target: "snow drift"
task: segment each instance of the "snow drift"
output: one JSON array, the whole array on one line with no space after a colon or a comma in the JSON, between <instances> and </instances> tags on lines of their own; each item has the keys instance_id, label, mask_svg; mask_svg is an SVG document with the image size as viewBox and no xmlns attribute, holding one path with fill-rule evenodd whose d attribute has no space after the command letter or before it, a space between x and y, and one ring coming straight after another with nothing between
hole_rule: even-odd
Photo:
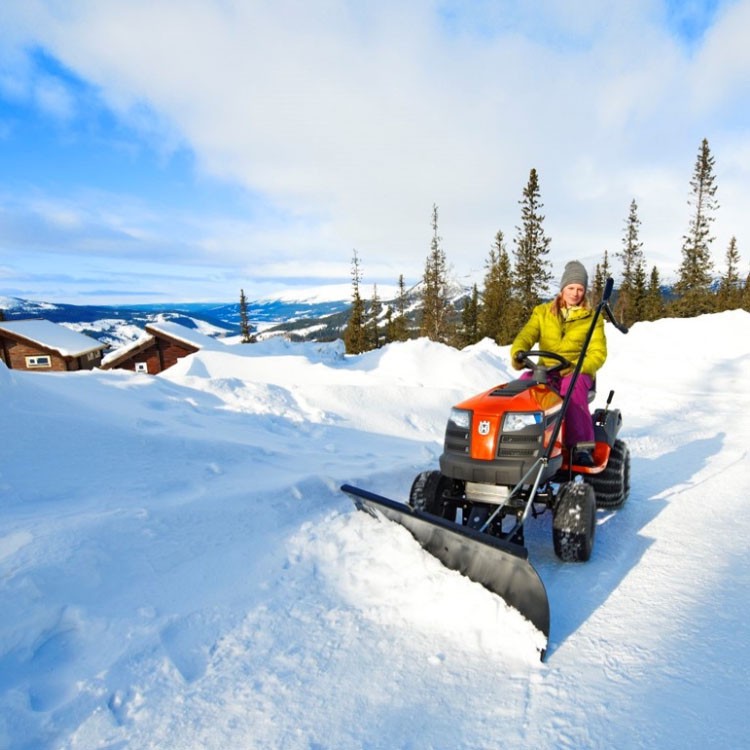
<instances>
[{"instance_id":1,"label":"snow drift","mask_svg":"<svg viewBox=\"0 0 750 750\"><path fill-rule=\"evenodd\" d=\"M552 626L547 663L538 663L534 629L494 595L436 563L402 528L359 514L337 488L344 482L363 484L387 496L405 498L414 474L436 466L448 411L452 403L511 377L506 350L487 341L460 351L419 339L356 357L345 356L341 345L290 344L279 340L197 353L156 378L122 372L22 373L0 368L0 519L0 746L18 748L460 748L737 747L745 742L745 681L750 665L744 643L750 604L747 567L750 375L750 314L738 312L636 325L628 336L609 335L610 357L599 377L599 402L614 387L632 457L632 496L618 513L599 512L594 558L584 565L563 564L553 556L549 518L528 522L526 545L550 595Z\"/></svg>"}]
</instances>

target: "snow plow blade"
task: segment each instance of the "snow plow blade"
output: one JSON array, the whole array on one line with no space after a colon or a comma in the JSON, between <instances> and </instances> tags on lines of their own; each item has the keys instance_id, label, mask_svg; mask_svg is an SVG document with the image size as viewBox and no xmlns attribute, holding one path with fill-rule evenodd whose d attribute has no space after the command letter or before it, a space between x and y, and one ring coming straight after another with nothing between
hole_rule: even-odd
<instances>
[{"instance_id":1,"label":"snow plow blade","mask_svg":"<svg viewBox=\"0 0 750 750\"><path fill-rule=\"evenodd\" d=\"M545 587L537 572L527 559L528 555L526 548L451 522L445 519L416 510L408 505L394 501L363 489L345 484L340 489L351 496L356 507L376 517L380 514L406 528L425 550L437 558L448 568L458 572L495 593L532 623L548 640L550 627L549 603Z\"/></svg>"}]
</instances>

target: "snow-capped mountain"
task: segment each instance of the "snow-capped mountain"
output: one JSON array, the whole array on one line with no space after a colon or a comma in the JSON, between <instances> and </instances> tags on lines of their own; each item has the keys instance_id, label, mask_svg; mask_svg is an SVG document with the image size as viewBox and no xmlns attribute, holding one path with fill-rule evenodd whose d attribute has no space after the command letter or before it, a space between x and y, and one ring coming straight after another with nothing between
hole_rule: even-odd
<instances>
[{"instance_id":1,"label":"snow-capped mountain","mask_svg":"<svg viewBox=\"0 0 750 750\"><path fill-rule=\"evenodd\" d=\"M240 332L240 317L239 302L227 303L140 304L126 305L74 305L0 296L0 309L7 320L41 317L67 326L116 348L137 340L147 324L170 321L218 338L238 336ZM249 322L254 332L261 338L282 334L295 340L308 341L329 341L339 337L346 324L351 303L351 284L337 284L309 288L288 290L247 302ZM394 306L398 291L397 286L379 285L376 291L383 307L383 318L388 306ZM415 320L421 291L421 282L406 290L407 303L406 315ZM449 297L454 304L468 294L468 289L455 279L449 282ZM359 291L367 306L376 288L363 284Z\"/></svg>"},{"instance_id":2,"label":"snow-capped mountain","mask_svg":"<svg viewBox=\"0 0 750 750\"><path fill-rule=\"evenodd\" d=\"M13 297L0 297L0 309L7 320L41 318L60 323L115 347L135 341L142 333L146 324L168 320L219 338L238 335L240 322L239 303L193 303L175 304L103 305L78 305L42 302ZM313 322L348 309L349 301L342 290L341 300L335 295L327 298L321 290L317 297L300 294L296 298L292 295L248 301L248 310L251 326L258 331L272 330L279 326L292 326L301 321Z\"/></svg>"}]
</instances>

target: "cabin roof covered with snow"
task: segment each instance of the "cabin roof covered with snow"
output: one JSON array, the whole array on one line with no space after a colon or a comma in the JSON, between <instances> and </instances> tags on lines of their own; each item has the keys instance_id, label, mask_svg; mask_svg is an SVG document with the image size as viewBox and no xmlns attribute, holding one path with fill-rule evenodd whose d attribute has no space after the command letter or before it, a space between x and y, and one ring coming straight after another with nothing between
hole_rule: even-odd
<instances>
[{"instance_id":1,"label":"cabin roof covered with snow","mask_svg":"<svg viewBox=\"0 0 750 750\"><path fill-rule=\"evenodd\" d=\"M195 329L188 328L172 321L159 321L145 325L145 333L136 340L121 347L107 355L102 361L102 368L109 369L124 367L132 370L136 362L141 366L146 362L147 372L155 374L173 365L177 359L200 350L215 349L223 347L217 340Z\"/></svg>"},{"instance_id":2,"label":"cabin roof covered with snow","mask_svg":"<svg viewBox=\"0 0 750 750\"><path fill-rule=\"evenodd\" d=\"M104 367L127 358L131 354L153 342L154 338L152 334L142 334L138 339L108 353L102 360L102 366Z\"/></svg>"},{"instance_id":3,"label":"cabin roof covered with snow","mask_svg":"<svg viewBox=\"0 0 750 750\"><path fill-rule=\"evenodd\" d=\"M176 340L193 347L199 350L204 349L215 349L220 345L217 340L195 329L188 328L172 321L162 321L147 324L144 330L154 335L159 335Z\"/></svg>"},{"instance_id":4,"label":"cabin roof covered with snow","mask_svg":"<svg viewBox=\"0 0 750 750\"><path fill-rule=\"evenodd\" d=\"M108 346L87 335L74 331L62 325L43 319L0 321L0 332L24 339L46 349L55 351L64 357L78 357L93 351L105 350Z\"/></svg>"}]
</instances>

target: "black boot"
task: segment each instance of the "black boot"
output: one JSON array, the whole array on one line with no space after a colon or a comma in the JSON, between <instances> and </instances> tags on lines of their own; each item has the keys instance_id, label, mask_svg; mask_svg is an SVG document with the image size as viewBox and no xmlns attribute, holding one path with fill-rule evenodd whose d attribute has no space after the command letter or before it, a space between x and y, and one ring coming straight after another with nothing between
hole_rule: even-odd
<instances>
[{"instance_id":1,"label":"black boot","mask_svg":"<svg viewBox=\"0 0 750 750\"><path fill-rule=\"evenodd\" d=\"M593 467L595 464L591 450L584 449L575 451L573 461L574 465L586 467Z\"/></svg>"}]
</instances>

